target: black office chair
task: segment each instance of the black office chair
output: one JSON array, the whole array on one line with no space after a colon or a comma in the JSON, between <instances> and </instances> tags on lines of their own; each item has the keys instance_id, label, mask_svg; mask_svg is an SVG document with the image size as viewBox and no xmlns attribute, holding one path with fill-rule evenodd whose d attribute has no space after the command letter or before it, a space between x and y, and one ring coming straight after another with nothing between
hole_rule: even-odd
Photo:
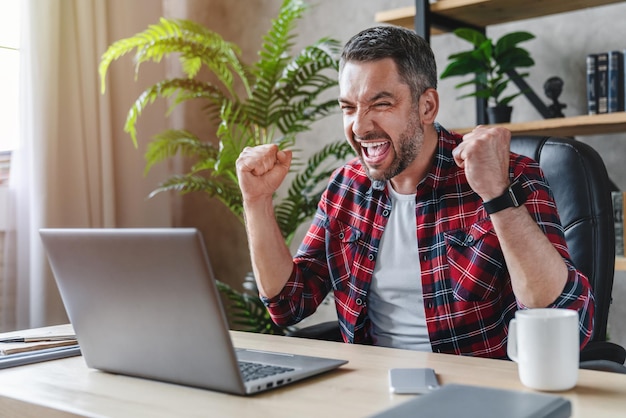
<instances>
[{"instance_id":1,"label":"black office chair","mask_svg":"<svg viewBox=\"0 0 626 418\"><path fill-rule=\"evenodd\" d=\"M614 225L611 194L612 188L604 163L598 153L590 146L574 139L536 136L520 136L512 138L511 151L525 155L538 161L553 191L571 257L575 266L588 277L594 292L596 302L594 318L594 334L590 342L581 353L581 367L613 371L626 373L626 369L623 365L626 358L626 350L619 345L607 342L607 326L613 286L615 262L615 244Z\"/></svg>"},{"instance_id":2,"label":"black office chair","mask_svg":"<svg viewBox=\"0 0 626 418\"><path fill-rule=\"evenodd\" d=\"M623 364L626 358L626 350L620 346L606 341L608 317L614 276L615 254L614 226L611 193L611 184L604 163L598 153L588 145L574 139L536 136L519 136L512 139L511 148L513 152L527 156L538 161L552 189L565 232L565 236L573 263L589 278L596 300L596 307L594 317L594 334L590 342L581 353L581 368L586 368L626 373L626 368ZM337 322L326 322L297 330L292 335L296 336L337 341L342 341Z\"/></svg>"}]
</instances>

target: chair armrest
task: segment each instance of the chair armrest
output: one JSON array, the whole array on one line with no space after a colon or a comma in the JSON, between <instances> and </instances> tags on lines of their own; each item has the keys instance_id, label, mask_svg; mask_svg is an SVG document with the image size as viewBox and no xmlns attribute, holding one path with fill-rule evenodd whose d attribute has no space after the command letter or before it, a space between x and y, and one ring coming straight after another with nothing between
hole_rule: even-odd
<instances>
[{"instance_id":1,"label":"chair armrest","mask_svg":"<svg viewBox=\"0 0 626 418\"><path fill-rule=\"evenodd\" d=\"M339 327L338 321L328 321L298 329L289 333L288 336L322 340L329 341L335 341L339 342L343 341Z\"/></svg>"},{"instance_id":2,"label":"chair armrest","mask_svg":"<svg viewBox=\"0 0 626 418\"><path fill-rule=\"evenodd\" d=\"M617 363L612 361L606 360L591 360L587 361L580 362L580 369L584 369L602 371L616 373L626 374L626 366Z\"/></svg>"},{"instance_id":3,"label":"chair armrest","mask_svg":"<svg viewBox=\"0 0 626 418\"><path fill-rule=\"evenodd\" d=\"M621 346L611 342L605 341L590 341L580 353L580 362L594 361L599 360L607 360L623 365L626 359L626 350Z\"/></svg>"}]
</instances>

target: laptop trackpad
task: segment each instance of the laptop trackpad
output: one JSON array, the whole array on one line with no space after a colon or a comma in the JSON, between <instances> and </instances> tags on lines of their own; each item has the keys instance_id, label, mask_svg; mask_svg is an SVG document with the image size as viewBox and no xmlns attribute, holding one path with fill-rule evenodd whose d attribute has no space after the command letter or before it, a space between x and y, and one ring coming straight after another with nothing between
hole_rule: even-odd
<instances>
[{"instance_id":1,"label":"laptop trackpad","mask_svg":"<svg viewBox=\"0 0 626 418\"><path fill-rule=\"evenodd\" d=\"M254 362L273 364L277 364L294 368L298 368L307 363L307 356L300 356L284 353L271 352L260 350L237 348L236 350L236 354L239 361Z\"/></svg>"}]
</instances>

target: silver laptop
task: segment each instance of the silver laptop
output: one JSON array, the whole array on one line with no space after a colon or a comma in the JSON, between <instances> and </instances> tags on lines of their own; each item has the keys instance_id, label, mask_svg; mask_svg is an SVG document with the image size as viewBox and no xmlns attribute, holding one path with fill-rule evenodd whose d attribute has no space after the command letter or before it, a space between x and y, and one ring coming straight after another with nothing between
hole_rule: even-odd
<instances>
[{"instance_id":1,"label":"silver laptop","mask_svg":"<svg viewBox=\"0 0 626 418\"><path fill-rule=\"evenodd\" d=\"M271 389L345 365L346 360L302 356L233 348L226 319L200 232L192 228L159 228L155 229L41 229L40 233L69 318L73 326L87 366L105 371L243 395ZM244 377L242 366L246 369L263 368L257 378Z\"/></svg>"}]
</instances>

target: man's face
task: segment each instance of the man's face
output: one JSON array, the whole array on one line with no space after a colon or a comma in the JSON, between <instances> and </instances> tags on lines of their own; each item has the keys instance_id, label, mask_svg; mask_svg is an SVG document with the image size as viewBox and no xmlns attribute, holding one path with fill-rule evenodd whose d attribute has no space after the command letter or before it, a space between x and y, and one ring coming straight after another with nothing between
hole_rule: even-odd
<instances>
[{"instance_id":1,"label":"man's face","mask_svg":"<svg viewBox=\"0 0 626 418\"><path fill-rule=\"evenodd\" d=\"M399 174L415 160L421 149L423 142L423 127L420 122L417 104L413 102L409 86L401 81L395 64L391 58L370 62L347 62L343 68L339 81L340 94L339 101L343 116L344 131L347 139L360 158L370 179L387 181Z\"/></svg>"}]
</instances>

